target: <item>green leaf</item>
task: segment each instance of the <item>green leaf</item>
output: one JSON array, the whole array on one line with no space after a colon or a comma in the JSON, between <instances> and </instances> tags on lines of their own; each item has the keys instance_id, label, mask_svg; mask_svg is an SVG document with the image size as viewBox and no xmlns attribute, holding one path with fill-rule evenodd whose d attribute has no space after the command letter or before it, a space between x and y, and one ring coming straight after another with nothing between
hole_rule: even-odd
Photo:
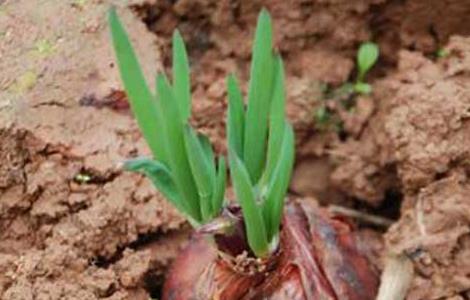
<instances>
[{"instance_id":1,"label":"green leaf","mask_svg":"<svg viewBox=\"0 0 470 300\"><path fill-rule=\"evenodd\" d=\"M198 134L198 138L201 145L204 151L205 157L209 166L210 171L213 182L215 181L216 174L216 170L214 154L211 143L208 137L202 134Z\"/></svg>"},{"instance_id":2,"label":"green leaf","mask_svg":"<svg viewBox=\"0 0 470 300\"><path fill-rule=\"evenodd\" d=\"M176 208L182 212L187 212L187 209L184 204L179 193L172 177L171 173L164 164L154 160L147 158L138 158L134 159L128 160L124 162L124 168L130 171L139 172L145 174L153 183L156 187Z\"/></svg>"},{"instance_id":3,"label":"green leaf","mask_svg":"<svg viewBox=\"0 0 470 300\"><path fill-rule=\"evenodd\" d=\"M280 157L269 185L266 200L263 204L263 216L266 224L267 230L268 241L271 241L278 233L284 204L284 200L289 184L293 168L295 153L295 148L294 133L290 124L286 123L282 141Z\"/></svg>"},{"instance_id":4,"label":"green leaf","mask_svg":"<svg viewBox=\"0 0 470 300\"><path fill-rule=\"evenodd\" d=\"M366 83L360 82L356 82L358 83L354 84L354 88L355 92L362 94L370 94L372 90L371 85Z\"/></svg>"},{"instance_id":5,"label":"green leaf","mask_svg":"<svg viewBox=\"0 0 470 300\"><path fill-rule=\"evenodd\" d=\"M253 55L248 95L248 103L246 115L245 131L244 138L243 159L253 182L257 183L262 173L264 166L266 155L266 141L268 130L268 118L270 103L272 95L272 89L274 78L274 56L272 46L272 31L271 20L268 12L263 9L260 14L255 35L253 50Z\"/></svg>"},{"instance_id":6,"label":"green leaf","mask_svg":"<svg viewBox=\"0 0 470 300\"><path fill-rule=\"evenodd\" d=\"M315 115L315 119L318 124L319 125L321 126L326 124L330 119L330 113L325 105L322 105L316 110Z\"/></svg>"},{"instance_id":7,"label":"green leaf","mask_svg":"<svg viewBox=\"0 0 470 300\"><path fill-rule=\"evenodd\" d=\"M159 110L154 97L148 87L138 61L127 34L120 21L114 8L109 10L108 21L111 29L112 39L122 80L128 97L130 101L131 108L137 120L139 127L153 154L156 158L166 163L168 162L168 156L166 152L165 139L164 133L162 129L163 122L161 113Z\"/></svg>"},{"instance_id":8,"label":"green leaf","mask_svg":"<svg viewBox=\"0 0 470 300\"><path fill-rule=\"evenodd\" d=\"M203 221L208 221L212 216L212 207L211 198L213 190L213 184L214 180L212 176L211 166L208 161L206 154L195 132L190 126L185 126L185 139L186 151L188 156L191 169L198 190L201 213Z\"/></svg>"},{"instance_id":9,"label":"green leaf","mask_svg":"<svg viewBox=\"0 0 470 300\"><path fill-rule=\"evenodd\" d=\"M226 184L226 172L227 174L225 160L223 157L219 157L218 164L217 176L214 188L214 192L212 198L213 216L217 216L220 212L224 201L225 190Z\"/></svg>"},{"instance_id":10,"label":"green leaf","mask_svg":"<svg viewBox=\"0 0 470 300\"><path fill-rule=\"evenodd\" d=\"M183 121L187 121L190 115L191 111L191 97L190 74L189 64L186 50L184 42L178 30L175 30L173 34L173 91L175 98L179 105L181 116L183 119Z\"/></svg>"},{"instance_id":11,"label":"green leaf","mask_svg":"<svg viewBox=\"0 0 470 300\"><path fill-rule=\"evenodd\" d=\"M269 249L264 221L262 216L260 207L256 204L255 196L250 179L249 175L242 161L237 156L233 150L230 150L229 158L230 160L230 169L233 183L238 202L239 202L242 209L247 235L248 244L257 257L264 257L268 255Z\"/></svg>"},{"instance_id":12,"label":"green leaf","mask_svg":"<svg viewBox=\"0 0 470 300\"><path fill-rule=\"evenodd\" d=\"M228 100L229 100L228 110L227 131L228 147L233 149L239 157L243 157L244 130L245 124L245 114L244 110L243 97L237 81L234 75L230 75L227 79Z\"/></svg>"},{"instance_id":13,"label":"green leaf","mask_svg":"<svg viewBox=\"0 0 470 300\"><path fill-rule=\"evenodd\" d=\"M443 48L439 48L436 52L435 54L437 58L444 58L449 56L450 54L448 49Z\"/></svg>"},{"instance_id":14,"label":"green leaf","mask_svg":"<svg viewBox=\"0 0 470 300\"><path fill-rule=\"evenodd\" d=\"M158 96L158 100L165 119L164 124L166 131L168 151L171 155L169 161L169 165L174 177L177 186L188 209L188 214L197 221L202 221L200 210L198 192L192 175L190 171L190 166L187 155L185 143L184 128L185 124L183 123L177 103L174 97L173 92L164 74L158 74L156 81L156 88Z\"/></svg>"},{"instance_id":15,"label":"green leaf","mask_svg":"<svg viewBox=\"0 0 470 300\"><path fill-rule=\"evenodd\" d=\"M375 43L369 42L362 43L358 51L357 59L358 71L358 81L363 82L366 74L372 67L377 61L379 55L379 51L378 47Z\"/></svg>"},{"instance_id":16,"label":"green leaf","mask_svg":"<svg viewBox=\"0 0 470 300\"><path fill-rule=\"evenodd\" d=\"M284 69L281 57L276 55L276 78L274 86L273 97L270 109L268 148L266 163L266 167L264 172L262 186L266 182L270 181L273 175L276 166L278 162L281 149L281 145L283 140L285 121L285 97L284 74Z\"/></svg>"}]
</instances>

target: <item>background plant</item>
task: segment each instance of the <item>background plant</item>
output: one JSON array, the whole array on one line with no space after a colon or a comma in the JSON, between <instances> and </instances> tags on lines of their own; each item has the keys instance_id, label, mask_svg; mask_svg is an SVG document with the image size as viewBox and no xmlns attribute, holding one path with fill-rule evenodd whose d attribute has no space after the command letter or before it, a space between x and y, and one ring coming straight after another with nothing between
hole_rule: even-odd
<instances>
[{"instance_id":1,"label":"background plant","mask_svg":"<svg viewBox=\"0 0 470 300\"><path fill-rule=\"evenodd\" d=\"M356 81L354 85L354 90L358 93L365 94L369 94L372 90L370 85L364 81L367 73L375 64L377 60L379 55L379 51L378 46L374 43L370 42L366 42L361 44L357 54L357 67L358 71Z\"/></svg>"},{"instance_id":2,"label":"background plant","mask_svg":"<svg viewBox=\"0 0 470 300\"><path fill-rule=\"evenodd\" d=\"M329 89L325 89L325 98L320 100L322 102L315 111L314 118L318 129L324 130L332 128L337 131L342 131L342 122L335 110L342 109L350 110L354 109L355 103L355 96L358 94L371 94L372 88L365 80L367 74L377 61L379 54L379 48L374 42L366 42L361 44L356 55L357 67L357 73L355 82L347 82L336 88ZM338 101L341 105L339 108L337 105ZM331 109L333 106L335 109Z\"/></svg>"}]
</instances>

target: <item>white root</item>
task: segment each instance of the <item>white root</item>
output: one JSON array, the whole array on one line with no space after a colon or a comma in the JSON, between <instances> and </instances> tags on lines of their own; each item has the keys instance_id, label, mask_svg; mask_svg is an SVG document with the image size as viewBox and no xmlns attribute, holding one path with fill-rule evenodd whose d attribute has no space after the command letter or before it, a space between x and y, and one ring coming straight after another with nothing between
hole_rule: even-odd
<instances>
[{"instance_id":1,"label":"white root","mask_svg":"<svg viewBox=\"0 0 470 300\"><path fill-rule=\"evenodd\" d=\"M360 211L345 207L341 206L334 205L330 205L328 208L330 212L336 215L341 215L356 219L361 222L383 227L387 228L393 224L393 221L389 219L374 215L365 213Z\"/></svg>"},{"instance_id":2,"label":"white root","mask_svg":"<svg viewBox=\"0 0 470 300\"><path fill-rule=\"evenodd\" d=\"M384 270L381 277L381 282L378 295L376 300L401 300L405 299L413 277L414 270L412 261L404 254L392 255L386 258Z\"/></svg>"}]
</instances>

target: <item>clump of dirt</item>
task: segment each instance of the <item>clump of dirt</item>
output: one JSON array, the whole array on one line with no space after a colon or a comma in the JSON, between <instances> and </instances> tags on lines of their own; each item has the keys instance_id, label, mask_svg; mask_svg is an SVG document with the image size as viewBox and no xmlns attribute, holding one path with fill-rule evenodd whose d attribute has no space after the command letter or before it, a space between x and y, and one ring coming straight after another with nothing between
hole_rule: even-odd
<instances>
[{"instance_id":1,"label":"clump of dirt","mask_svg":"<svg viewBox=\"0 0 470 300\"><path fill-rule=\"evenodd\" d=\"M450 56L434 63L417 54L403 53L401 67L403 71L396 82L397 91L391 101L392 107L386 121L385 128L392 142L393 151L406 200L402 206L402 217L390 230L386 236L388 249L393 252L405 251L414 257L415 265L419 275L414 280L409 299L437 299L459 295L470 289L468 278L470 268L466 262L469 250L468 239L468 226L470 218L467 199L469 184L467 176L469 169L470 147L468 143L470 136L470 38L454 37L446 48Z\"/></svg>"},{"instance_id":2,"label":"clump of dirt","mask_svg":"<svg viewBox=\"0 0 470 300\"><path fill-rule=\"evenodd\" d=\"M468 186L469 137L470 99L469 83L470 79L470 38L452 37L445 49L449 55L434 62L418 52L400 51L397 72L376 83L374 97L378 104L377 111L358 140L349 140L337 148L334 153L339 163L332 175L333 182L347 192L376 206L383 202L386 192L392 190L399 191L403 196L402 217L387 231L385 253L405 253L414 259L417 273L407 299L441 299L455 297L468 290L470 286L466 279L469 269L464 262L467 251L468 221L470 217L467 213L465 197Z\"/></svg>"},{"instance_id":3,"label":"clump of dirt","mask_svg":"<svg viewBox=\"0 0 470 300\"><path fill-rule=\"evenodd\" d=\"M470 3L466 1L453 0L449 1L429 0L399 1L392 0L377 8L371 16L371 27L374 33L374 39L380 44L381 52L381 61L395 64L399 60L397 54L402 49L406 49L420 52L431 57L435 57L438 50L445 46L452 35L460 35L465 36L470 34L469 26L465 26L465 22L470 12Z\"/></svg>"},{"instance_id":4,"label":"clump of dirt","mask_svg":"<svg viewBox=\"0 0 470 300\"><path fill-rule=\"evenodd\" d=\"M453 174L443 179L436 181L422 189L415 197L410 196L407 200L412 207L405 210L399 222L390 229L387 235L388 250L397 253L404 252L413 257L417 274L410 289L408 299L440 299L447 297L456 296L468 290L470 286L469 276L470 270L468 259L470 253L469 234L469 203L467 199L470 188L467 176L460 170L456 170Z\"/></svg>"},{"instance_id":5,"label":"clump of dirt","mask_svg":"<svg viewBox=\"0 0 470 300\"><path fill-rule=\"evenodd\" d=\"M468 91L465 87L466 76L458 76L466 72L466 56L468 52L465 39L453 38L446 49L450 56L441 60L436 64L419 53L401 51L397 74L376 83L374 97L379 106L376 113L368 122L368 126L358 140L350 140L336 149L334 154L342 162L332 175L337 186L359 198L372 203L379 203L387 190L400 190L405 193L413 192L441 177L450 169L465 161L468 151L464 142L465 132L465 121L468 116Z\"/></svg>"},{"instance_id":6,"label":"clump of dirt","mask_svg":"<svg viewBox=\"0 0 470 300\"><path fill-rule=\"evenodd\" d=\"M387 116L389 104L384 99L390 96L390 91L377 83L374 87L374 91L373 100L376 106L373 116L368 120L367 125L358 138L347 139L344 143L338 144L331 153L332 160L336 163L336 167L331 175L332 184L345 193L349 195L373 205L378 206L385 198L386 192L390 190L400 190L399 183L396 177L396 172L393 158L390 152L390 142L388 137L385 133L383 119Z\"/></svg>"},{"instance_id":7,"label":"clump of dirt","mask_svg":"<svg viewBox=\"0 0 470 300\"><path fill-rule=\"evenodd\" d=\"M469 134L467 121L470 116L470 91L467 86L468 80L466 74L470 69L467 56L470 55L468 40L456 38L451 40L448 48L451 57L436 64L417 54L403 53L401 67L403 74L399 79L402 83L398 88L393 100L390 112L386 119L385 128L391 140L398 166L398 173L401 179L405 191L415 191L433 181L438 177L445 177L446 172L453 168L466 163L470 153L466 140Z\"/></svg>"}]
</instances>

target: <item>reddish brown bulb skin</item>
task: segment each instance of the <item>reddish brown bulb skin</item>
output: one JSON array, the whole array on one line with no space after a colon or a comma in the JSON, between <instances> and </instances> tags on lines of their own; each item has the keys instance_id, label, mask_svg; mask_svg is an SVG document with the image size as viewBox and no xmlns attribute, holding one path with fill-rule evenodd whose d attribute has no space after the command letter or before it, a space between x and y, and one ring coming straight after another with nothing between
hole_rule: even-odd
<instances>
[{"instance_id":1,"label":"reddish brown bulb skin","mask_svg":"<svg viewBox=\"0 0 470 300\"><path fill-rule=\"evenodd\" d=\"M370 266L366 258L359 252L355 243L355 238L350 226L343 222L332 218L324 211L308 204L291 202L286 207L282 225L280 244L280 252L274 257L276 261L268 271L257 273L253 275L241 274L233 270L226 262L219 258L216 249L207 240L200 236L195 236L188 246L174 262L164 286L163 300L254 300L258 299L275 300L287 299L292 300L374 300L377 292L378 276Z\"/></svg>"}]
</instances>

